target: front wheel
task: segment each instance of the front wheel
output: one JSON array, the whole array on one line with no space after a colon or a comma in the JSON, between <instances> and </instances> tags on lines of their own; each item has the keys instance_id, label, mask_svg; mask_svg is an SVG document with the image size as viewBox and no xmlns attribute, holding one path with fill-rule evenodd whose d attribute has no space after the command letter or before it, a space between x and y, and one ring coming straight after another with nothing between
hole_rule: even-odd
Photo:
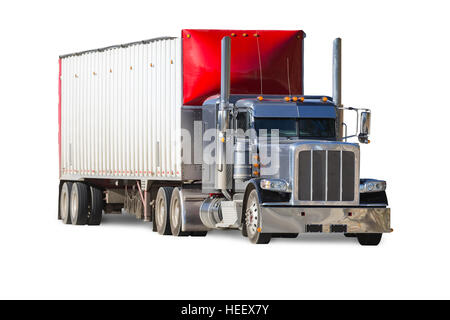
<instances>
[{"instance_id":1,"label":"front wheel","mask_svg":"<svg viewBox=\"0 0 450 320\"><path fill-rule=\"evenodd\" d=\"M382 233L363 233L357 235L358 243L359 241L360 245L367 246L377 246L380 242L382 238Z\"/></svg>"},{"instance_id":2,"label":"front wheel","mask_svg":"<svg viewBox=\"0 0 450 320\"><path fill-rule=\"evenodd\" d=\"M259 244L266 244L270 242L271 238L271 234L261 232L261 211L258 199L258 195L255 189L250 192L246 203L245 220L245 224L242 228L246 228L246 232L249 239L252 243Z\"/></svg>"}]
</instances>

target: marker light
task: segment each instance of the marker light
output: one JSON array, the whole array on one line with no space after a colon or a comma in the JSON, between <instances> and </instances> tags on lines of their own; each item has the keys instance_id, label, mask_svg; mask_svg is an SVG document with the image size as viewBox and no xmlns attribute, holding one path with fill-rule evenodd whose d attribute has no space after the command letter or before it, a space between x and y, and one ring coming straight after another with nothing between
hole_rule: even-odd
<instances>
[{"instance_id":1,"label":"marker light","mask_svg":"<svg viewBox=\"0 0 450 320\"><path fill-rule=\"evenodd\" d=\"M257 99L257 100L262 101L263 99L263 97L262 96L258 96Z\"/></svg>"},{"instance_id":2,"label":"marker light","mask_svg":"<svg viewBox=\"0 0 450 320\"><path fill-rule=\"evenodd\" d=\"M292 100L294 102L295 102L299 99L297 97L293 97Z\"/></svg>"},{"instance_id":3,"label":"marker light","mask_svg":"<svg viewBox=\"0 0 450 320\"><path fill-rule=\"evenodd\" d=\"M322 102L327 102L328 100L328 98L326 97L322 97Z\"/></svg>"},{"instance_id":4,"label":"marker light","mask_svg":"<svg viewBox=\"0 0 450 320\"><path fill-rule=\"evenodd\" d=\"M288 102L292 99L290 97L286 97L283 99L287 102Z\"/></svg>"},{"instance_id":5,"label":"marker light","mask_svg":"<svg viewBox=\"0 0 450 320\"><path fill-rule=\"evenodd\" d=\"M302 102L306 99L303 97L301 97L299 98L300 102Z\"/></svg>"}]
</instances>

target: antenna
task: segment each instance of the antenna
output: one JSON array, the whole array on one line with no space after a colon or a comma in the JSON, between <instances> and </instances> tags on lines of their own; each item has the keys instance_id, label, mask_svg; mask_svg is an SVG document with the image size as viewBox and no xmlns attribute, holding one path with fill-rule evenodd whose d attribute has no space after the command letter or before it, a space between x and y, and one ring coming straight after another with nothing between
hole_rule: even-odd
<instances>
[{"instance_id":1,"label":"antenna","mask_svg":"<svg viewBox=\"0 0 450 320\"><path fill-rule=\"evenodd\" d=\"M287 76L288 84L289 96L291 96L290 82L289 67L289 59L287 56Z\"/></svg>"},{"instance_id":2,"label":"antenna","mask_svg":"<svg viewBox=\"0 0 450 320\"><path fill-rule=\"evenodd\" d=\"M260 74L260 82L261 96L263 96L263 88L262 71L262 66L260 50L259 43L259 37L256 37L258 53L259 64Z\"/></svg>"}]
</instances>

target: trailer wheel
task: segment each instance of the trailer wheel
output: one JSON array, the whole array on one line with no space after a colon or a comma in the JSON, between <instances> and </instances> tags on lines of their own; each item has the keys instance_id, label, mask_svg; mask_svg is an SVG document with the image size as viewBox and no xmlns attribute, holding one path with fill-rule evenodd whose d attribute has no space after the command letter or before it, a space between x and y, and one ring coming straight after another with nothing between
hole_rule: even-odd
<instances>
[{"instance_id":1,"label":"trailer wheel","mask_svg":"<svg viewBox=\"0 0 450 320\"><path fill-rule=\"evenodd\" d=\"M102 190L99 189L91 186L90 189L90 207L89 214L87 222L88 225L100 225L102 218L103 209L104 205L103 200L103 194Z\"/></svg>"},{"instance_id":2,"label":"trailer wheel","mask_svg":"<svg viewBox=\"0 0 450 320\"><path fill-rule=\"evenodd\" d=\"M357 238L360 245L367 246L377 246L380 242L382 237L382 233L360 233L362 234L357 234Z\"/></svg>"},{"instance_id":3,"label":"trailer wheel","mask_svg":"<svg viewBox=\"0 0 450 320\"><path fill-rule=\"evenodd\" d=\"M190 234L187 232L183 232L182 229L182 208L181 204L182 200L179 188L174 188L172 193L170 205L170 221L171 231L172 235L177 236L186 236Z\"/></svg>"},{"instance_id":4,"label":"trailer wheel","mask_svg":"<svg viewBox=\"0 0 450 320\"><path fill-rule=\"evenodd\" d=\"M261 226L261 211L258 199L258 195L256 190L254 188L249 194L247 201L245 215L245 226L249 240L253 243L258 244L266 244L270 242L271 238L271 234L267 233L262 233L260 228Z\"/></svg>"},{"instance_id":5,"label":"trailer wheel","mask_svg":"<svg viewBox=\"0 0 450 320\"><path fill-rule=\"evenodd\" d=\"M158 191L156 199L155 211L155 217L156 227L159 234L164 235L171 235L170 218L170 204L173 188L171 187L161 187Z\"/></svg>"},{"instance_id":6,"label":"trailer wheel","mask_svg":"<svg viewBox=\"0 0 450 320\"><path fill-rule=\"evenodd\" d=\"M70 215L72 224L79 225L86 225L88 218L88 186L82 183L76 183L73 184L71 192L70 201Z\"/></svg>"},{"instance_id":7,"label":"trailer wheel","mask_svg":"<svg viewBox=\"0 0 450 320\"><path fill-rule=\"evenodd\" d=\"M72 183L70 182L64 182L62 186L60 194L59 203L59 207L60 215L61 219L64 224L71 224L70 209L70 196L72 187Z\"/></svg>"}]
</instances>

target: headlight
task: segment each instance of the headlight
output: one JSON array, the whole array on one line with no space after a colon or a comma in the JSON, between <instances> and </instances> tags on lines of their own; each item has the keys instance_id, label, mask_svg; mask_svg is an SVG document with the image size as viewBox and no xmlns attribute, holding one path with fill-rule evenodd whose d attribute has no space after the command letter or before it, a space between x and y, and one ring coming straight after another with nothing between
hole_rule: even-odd
<instances>
[{"instance_id":1,"label":"headlight","mask_svg":"<svg viewBox=\"0 0 450 320\"><path fill-rule=\"evenodd\" d=\"M284 180L280 179L264 179L260 181L260 187L265 190L268 190L280 192L290 192L289 184Z\"/></svg>"},{"instance_id":2,"label":"headlight","mask_svg":"<svg viewBox=\"0 0 450 320\"><path fill-rule=\"evenodd\" d=\"M378 192L385 191L386 189L386 181L371 179L361 179L360 182L360 193Z\"/></svg>"}]
</instances>

